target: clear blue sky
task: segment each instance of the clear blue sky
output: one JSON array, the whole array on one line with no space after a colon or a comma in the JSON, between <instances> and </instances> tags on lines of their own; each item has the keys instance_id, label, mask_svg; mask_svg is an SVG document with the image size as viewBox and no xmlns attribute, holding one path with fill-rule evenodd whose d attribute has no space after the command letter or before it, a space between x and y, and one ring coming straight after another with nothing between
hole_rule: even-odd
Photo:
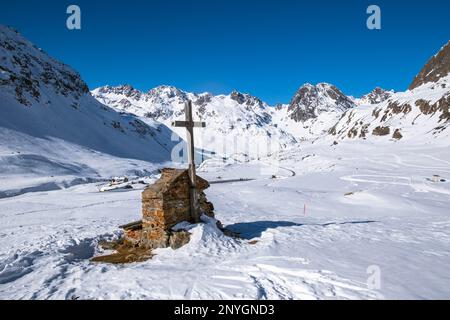
<instances>
[{"instance_id":1,"label":"clear blue sky","mask_svg":"<svg viewBox=\"0 0 450 320\"><path fill-rule=\"evenodd\" d=\"M271 0L121 0L82 0L60 1L50 0L28 1L22 0L2 1L0 11L0 23L12 26L51 55L76 68L92 89L105 84L115 85L128 83L143 91L162 84L173 85L188 91L200 92L227 93L235 89L255 95L272 104L278 102L287 103L302 83L328 82L335 84L346 94L359 96L370 91L376 86L403 91L431 55L450 39L450 0L408 1L404 0L374 1L355 0L329 1ZM371 4L378 4L382 10L382 31L371 31L366 28L366 8ZM70 31L65 28L68 4L78 4L82 11L82 31Z\"/></svg>"}]
</instances>

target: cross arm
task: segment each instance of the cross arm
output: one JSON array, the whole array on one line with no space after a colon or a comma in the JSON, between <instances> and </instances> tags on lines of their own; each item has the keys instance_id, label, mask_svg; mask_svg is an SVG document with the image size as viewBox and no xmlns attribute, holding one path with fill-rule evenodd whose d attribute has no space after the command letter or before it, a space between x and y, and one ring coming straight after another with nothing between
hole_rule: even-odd
<instances>
[{"instance_id":1,"label":"cross arm","mask_svg":"<svg viewBox=\"0 0 450 320\"><path fill-rule=\"evenodd\" d=\"M173 127L177 127L196 128L204 128L206 127L206 123L204 122L198 122L180 121L173 121L172 124Z\"/></svg>"}]
</instances>

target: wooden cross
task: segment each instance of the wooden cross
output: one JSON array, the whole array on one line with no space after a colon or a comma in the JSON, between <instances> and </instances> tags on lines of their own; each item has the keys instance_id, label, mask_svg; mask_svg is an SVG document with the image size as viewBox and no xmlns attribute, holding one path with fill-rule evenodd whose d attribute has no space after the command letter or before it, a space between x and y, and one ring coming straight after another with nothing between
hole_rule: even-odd
<instances>
[{"instance_id":1,"label":"wooden cross","mask_svg":"<svg viewBox=\"0 0 450 320\"><path fill-rule=\"evenodd\" d=\"M196 177L195 158L194 137L194 133L193 128L202 128L206 127L206 122L194 122L192 114L192 101L188 100L185 104L185 121L176 121L172 122L172 126L177 127L185 127L187 132L188 155L190 191L190 212L191 216L196 223L200 222L199 201L197 192L196 187Z\"/></svg>"}]
</instances>

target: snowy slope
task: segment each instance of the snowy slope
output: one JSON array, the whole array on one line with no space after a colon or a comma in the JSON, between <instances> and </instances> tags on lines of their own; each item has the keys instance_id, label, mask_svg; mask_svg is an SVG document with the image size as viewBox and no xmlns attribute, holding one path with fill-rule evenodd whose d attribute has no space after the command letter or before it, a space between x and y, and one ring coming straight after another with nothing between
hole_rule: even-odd
<instances>
[{"instance_id":1,"label":"snowy slope","mask_svg":"<svg viewBox=\"0 0 450 320\"><path fill-rule=\"evenodd\" d=\"M450 39L434 56L430 58L430 59L419 73L415 78L411 84L408 90L412 90L424 84L432 82L436 82L440 79L446 76L450 73Z\"/></svg>"},{"instance_id":2,"label":"snowy slope","mask_svg":"<svg viewBox=\"0 0 450 320\"><path fill-rule=\"evenodd\" d=\"M288 113L291 119L297 122L303 122L313 118L317 118L320 114L328 112L343 112L354 107L355 106L352 100L346 96L337 88L330 84L324 83L320 83L316 85L306 84L301 87L292 99L288 108Z\"/></svg>"},{"instance_id":3,"label":"snowy slope","mask_svg":"<svg viewBox=\"0 0 450 320\"><path fill-rule=\"evenodd\" d=\"M215 152L219 155L226 155L231 156L239 154L247 154L253 158L271 153L271 148L266 145L272 145L274 151L294 145L297 141L292 135L274 126L272 117L273 109L259 99L250 95L234 92L229 95L223 95L215 96L208 93L198 94L184 92L174 87L166 86L161 86L144 93L126 85L127 86L112 87L108 86L95 89L92 93L99 101L119 111L130 112L140 117L153 119L170 126L173 120L184 120L184 103L188 100L193 100L194 119L207 122L206 128L195 130L195 144L200 148ZM171 128L182 137L186 136L184 128Z\"/></svg>"},{"instance_id":4,"label":"snowy slope","mask_svg":"<svg viewBox=\"0 0 450 320\"><path fill-rule=\"evenodd\" d=\"M274 122L280 128L290 133L302 141L320 138L325 134L326 135L329 128L335 124L344 112L356 106L353 100L345 95L337 88L330 84L324 83L320 83L316 85L306 84L301 87L287 105L280 105L275 108L273 115Z\"/></svg>"},{"instance_id":5,"label":"snowy slope","mask_svg":"<svg viewBox=\"0 0 450 320\"><path fill-rule=\"evenodd\" d=\"M354 99L356 105L364 105L377 104L383 102L387 100L394 94L393 90L388 91L383 89L379 87L378 87L374 89L374 90L360 98Z\"/></svg>"},{"instance_id":6,"label":"snowy slope","mask_svg":"<svg viewBox=\"0 0 450 320\"><path fill-rule=\"evenodd\" d=\"M4 26L0 27L0 171L3 177L0 187L0 196L20 192L21 187L30 186L45 189L51 189L83 179L98 179L120 174L114 171L133 171L138 167L151 169L151 164L142 165L141 161L160 163L170 160L170 154L173 144L171 140L171 131L165 126L151 119L141 120L131 114L121 114L99 102L91 96L87 86L76 72L69 67L55 60L13 30ZM120 165L120 159L135 159L135 165L125 164Z\"/></svg>"},{"instance_id":7,"label":"snowy slope","mask_svg":"<svg viewBox=\"0 0 450 320\"><path fill-rule=\"evenodd\" d=\"M372 105L361 105L356 109L347 111L341 118L329 131L333 139L337 140L359 138L402 140L408 140L417 143L430 142L438 138L445 139L449 134L450 119L449 115L450 95L450 75L440 79L435 83L426 83L412 90L393 94L389 99L381 103Z\"/></svg>"},{"instance_id":8,"label":"snowy slope","mask_svg":"<svg viewBox=\"0 0 450 320\"><path fill-rule=\"evenodd\" d=\"M393 140L407 140L412 143L433 143L437 139L445 140L449 136L450 116L450 42L448 42L439 52L428 61L416 77L407 92L389 93L381 99L379 104L376 98L365 105L362 98L358 108L346 112L341 118L329 131L333 139L338 140L356 138L382 140L388 139Z\"/></svg>"},{"instance_id":9,"label":"snowy slope","mask_svg":"<svg viewBox=\"0 0 450 320\"><path fill-rule=\"evenodd\" d=\"M119 235L118 225L140 218L140 191L98 194L96 185L85 185L59 191L30 193L13 198L0 199L0 239L9 245L0 247L0 298L33 299L384 299L448 299L450 295L450 252L450 218L448 212L450 201L450 155L447 147L427 146L397 148L395 144L385 142L376 144L361 140L347 140L334 147L322 142L283 152L280 166L297 172L295 176L288 170L280 169L278 180L259 173L264 165L260 162L227 165L208 161L198 174L213 181L219 174L225 179L243 176L257 179L240 183L213 184L206 194L215 205L217 218L232 230L241 233L243 240L225 237L209 224L193 226L191 243L179 250L159 249L150 261L128 265L93 264L87 259L100 252L98 241ZM367 284L373 270L379 270L380 287L372 287ZM429 179L438 173L446 182L434 182Z\"/></svg>"},{"instance_id":10,"label":"snowy slope","mask_svg":"<svg viewBox=\"0 0 450 320\"><path fill-rule=\"evenodd\" d=\"M288 110L288 105L284 105L283 107L275 111L273 115L274 121L279 128L293 135L300 141L305 141L319 139L328 134L328 130L339 120L343 113L339 111L322 112L318 117L305 120L299 122L291 118L290 114Z\"/></svg>"}]
</instances>

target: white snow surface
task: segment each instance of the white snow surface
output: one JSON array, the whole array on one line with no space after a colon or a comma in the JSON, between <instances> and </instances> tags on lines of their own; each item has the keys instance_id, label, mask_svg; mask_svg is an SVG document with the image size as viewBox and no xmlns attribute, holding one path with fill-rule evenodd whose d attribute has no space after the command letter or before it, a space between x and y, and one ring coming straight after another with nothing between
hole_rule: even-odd
<instances>
[{"instance_id":1,"label":"white snow surface","mask_svg":"<svg viewBox=\"0 0 450 320\"><path fill-rule=\"evenodd\" d=\"M97 245L98 240L118 236L118 225L140 219L140 190L111 193L99 193L97 184L87 184L50 192L32 192L15 197L0 199L0 238L5 245L0 248L0 298L35 299L308 299L421 299L450 297L450 218L448 209L450 204L450 157L448 146L413 146L388 143L382 144L346 142L331 148L325 143L306 144L281 154L276 180L264 171L271 159L257 162L223 164L219 161L207 160L198 174L212 181L240 177L257 179L252 181L211 185L206 194L216 207L216 217L230 229L241 234L244 239L227 238L211 224L192 225L190 243L178 250L158 249L155 256L147 262L124 265L97 264L89 262L89 258L101 252ZM381 289L369 289L367 283L369 266L377 266L381 272ZM431 182L432 175L439 175L444 182Z\"/></svg>"}]
</instances>

